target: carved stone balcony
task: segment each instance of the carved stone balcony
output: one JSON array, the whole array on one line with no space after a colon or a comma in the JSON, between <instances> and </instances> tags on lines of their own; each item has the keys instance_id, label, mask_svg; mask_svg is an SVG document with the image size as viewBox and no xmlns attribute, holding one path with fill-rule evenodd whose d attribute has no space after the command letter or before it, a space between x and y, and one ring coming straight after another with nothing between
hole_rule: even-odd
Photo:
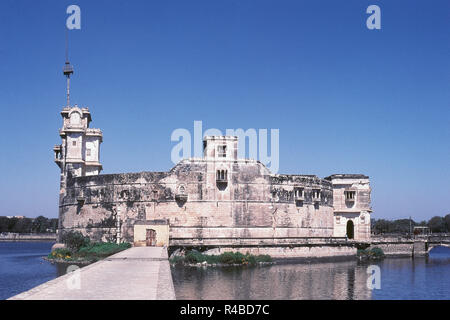
<instances>
[{"instance_id":1,"label":"carved stone balcony","mask_svg":"<svg viewBox=\"0 0 450 320\"><path fill-rule=\"evenodd\" d=\"M346 190L344 191L345 201L347 203L354 203L356 200L356 191L354 190Z\"/></svg>"},{"instance_id":2,"label":"carved stone balcony","mask_svg":"<svg viewBox=\"0 0 450 320\"><path fill-rule=\"evenodd\" d=\"M188 195L187 194L183 194L179 193L175 195L175 197L176 201L185 202L187 201L188 197Z\"/></svg>"}]
</instances>

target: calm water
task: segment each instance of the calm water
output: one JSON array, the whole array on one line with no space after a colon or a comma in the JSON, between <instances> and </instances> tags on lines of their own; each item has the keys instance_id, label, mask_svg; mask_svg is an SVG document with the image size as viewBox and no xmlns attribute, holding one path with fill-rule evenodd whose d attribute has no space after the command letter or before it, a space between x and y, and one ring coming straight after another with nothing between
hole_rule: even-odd
<instances>
[{"instance_id":1,"label":"calm water","mask_svg":"<svg viewBox=\"0 0 450 320\"><path fill-rule=\"evenodd\" d=\"M6 299L36 286L47 281L55 278L61 274L61 268L42 259L42 257L48 255L54 242L0 242L0 299Z\"/></svg>"},{"instance_id":2,"label":"calm water","mask_svg":"<svg viewBox=\"0 0 450 320\"><path fill-rule=\"evenodd\" d=\"M331 263L295 264L283 264L266 267L246 268L207 268L203 269L193 268L173 268L172 273L177 299L450 299L450 248L440 248L432 249L429 258L411 259L407 258L389 259L377 263L381 271L381 289L368 290L366 285L367 279L367 265L360 264L355 261ZM0 242L0 299L5 299L64 274L66 266L53 264L41 259L51 250L52 242Z\"/></svg>"},{"instance_id":3,"label":"calm water","mask_svg":"<svg viewBox=\"0 0 450 320\"><path fill-rule=\"evenodd\" d=\"M368 264L362 264L355 261L331 263L293 264L274 265L269 267L216 269L212 268L173 268L172 272L177 299L347 299L446 299L450 299L450 248L439 247L431 250L429 258L404 258L386 259L375 264L380 267L381 275L381 289L367 289L367 280L369 276L367 272Z\"/></svg>"}]
</instances>

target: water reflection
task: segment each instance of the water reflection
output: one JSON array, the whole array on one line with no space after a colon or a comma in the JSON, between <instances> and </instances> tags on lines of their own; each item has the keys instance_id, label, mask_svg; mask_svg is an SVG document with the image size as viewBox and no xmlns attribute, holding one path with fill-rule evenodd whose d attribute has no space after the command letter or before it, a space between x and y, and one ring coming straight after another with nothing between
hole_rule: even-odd
<instances>
[{"instance_id":1,"label":"water reflection","mask_svg":"<svg viewBox=\"0 0 450 320\"><path fill-rule=\"evenodd\" d=\"M381 289L367 289L367 280L370 275L366 272L369 264L355 261L302 264L289 264L250 268L194 268L173 267L172 273L177 299L216 299L220 300L245 299L286 299L290 300L305 299L361 300L370 299L450 299L450 248L435 248L427 258L390 258L374 263L380 267L381 275Z\"/></svg>"},{"instance_id":2,"label":"water reflection","mask_svg":"<svg viewBox=\"0 0 450 320\"><path fill-rule=\"evenodd\" d=\"M234 267L228 268L190 268L174 267L172 272L177 299L286 299L290 300L307 299L334 299L338 300L349 299L371 299L371 290L367 289L366 283L368 276L365 266L359 265L354 261L349 262L329 263L295 264L276 265L267 267L245 268Z\"/></svg>"}]
</instances>

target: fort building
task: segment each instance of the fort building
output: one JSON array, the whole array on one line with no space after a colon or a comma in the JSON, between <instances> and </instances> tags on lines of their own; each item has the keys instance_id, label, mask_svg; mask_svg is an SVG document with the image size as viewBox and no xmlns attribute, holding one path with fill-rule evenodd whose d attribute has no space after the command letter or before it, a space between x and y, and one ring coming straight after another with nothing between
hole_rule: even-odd
<instances>
[{"instance_id":1,"label":"fort building","mask_svg":"<svg viewBox=\"0 0 450 320\"><path fill-rule=\"evenodd\" d=\"M96 241L130 242L135 246L205 247L211 250L238 250L258 254L270 254L275 257L316 257L338 255L353 255L356 251L355 247L333 243L337 239L364 241L370 239L370 185L368 176L353 174L336 174L323 179L313 175L293 175L273 174L261 161L238 158L238 136L205 136L203 140L203 157L183 159L168 172L152 172L101 174L100 151L103 135L101 130L88 127L92 120L89 109L70 105L70 77L74 72L66 51L66 62L62 71L67 79L67 104L61 111L62 127L59 132L62 143L54 147L54 160L60 169L59 224L58 241L65 232L78 231Z\"/></svg>"},{"instance_id":2,"label":"fort building","mask_svg":"<svg viewBox=\"0 0 450 320\"><path fill-rule=\"evenodd\" d=\"M306 240L342 238L365 240L370 238L370 190L369 177L357 174L335 174L323 179L313 175L273 174L260 161L237 158L238 136L205 136L203 142L204 157L184 159L167 172L152 172L101 174L100 147L102 140L102 130L88 128L92 118L89 109L76 106L64 107L61 113L63 122L60 132L62 143L54 147L55 161L61 171L61 182L59 206L59 235L71 230L79 231L96 241L130 242L137 246L151 245L162 246L259 247L293 246Z\"/></svg>"}]
</instances>

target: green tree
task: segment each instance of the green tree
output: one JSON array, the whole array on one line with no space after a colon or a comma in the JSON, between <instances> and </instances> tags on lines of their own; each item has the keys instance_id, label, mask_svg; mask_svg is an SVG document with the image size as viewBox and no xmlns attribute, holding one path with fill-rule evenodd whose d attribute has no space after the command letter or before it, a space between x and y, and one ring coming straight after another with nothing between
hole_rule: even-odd
<instances>
[{"instance_id":1,"label":"green tree","mask_svg":"<svg viewBox=\"0 0 450 320\"><path fill-rule=\"evenodd\" d=\"M399 220L394 220L391 224L390 228L390 232L396 233L400 233L405 234L410 232L410 228L412 228L415 224L412 220L408 219L397 219Z\"/></svg>"},{"instance_id":2,"label":"green tree","mask_svg":"<svg viewBox=\"0 0 450 320\"><path fill-rule=\"evenodd\" d=\"M44 233L46 232L48 227L49 227L49 219L43 216L39 216L33 220L32 228L33 232L38 233Z\"/></svg>"},{"instance_id":3,"label":"green tree","mask_svg":"<svg viewBox=\"0 0 450 320\"><path fill-rule=\"evenodd\" d=\"M391 228L390 227L390 221L384 219L380 219L376 220L374 218L373 222L372 229L375 234L389 233Z\"/></svg>"},{"instance_id":4,"label":"green tree","mask_svg":"<svg viewBox=\"0 0 450 320\"><path fill-rule=\"evenodd\" d=\"M444 218L437 216L435 216L429 220L428 225L431 231L434 232L445 232L446 230L446 224Z\"/></svg>"},{"instance_id":5,"label":"green tree","mask_svg":"<svg viewBox=\"0 0 450 320\"><path fill-rule=\"evenodd\" d=\"M6 232L14 232L14 230L15 226L19 219L17 218L8 218L7 225L7 229L8 231Z\"/></svg>"},{"instance_id":6,"label":"green tree","mask_svg":"<svg viewBox=\"0 0 450 320\"><path fill-rule=\"evenodd\" d=\"M446 227L446 232L450 232L450 214L447 214L444 218L445 223Z\"/></svg>"},{"instance_id":7,"label":"green tree","mask_svg":"<svg viewBox=\"0 0 450 320\"><path fill-rule=\"evenodd\" d=\"M52 231L53 232L55 233L57 231L58 227L58 220L57 218L53 218L49 220L49 227Z\"/></svg>"},{"instance_id":8,"label":"green tree","mask_svg":"<svg viewBox=\"0 0 450 320\"><path fill-rule=\"evenodd\" d=\"M32 219L28 218L22 218L17 220L13 228L12 232L17 233L31 233L32 225Z\"/></svg>"},{"instance_id":9,"label":"green tree","mask_svg":"<svg viewBox=\"0 0 450 320\"><path fill-rule=\"evenodd\" d=\"M1 217L0 218L0 232L8 232L8 221L9 219L3 216Z\"/></svg>"}]
</instances>

